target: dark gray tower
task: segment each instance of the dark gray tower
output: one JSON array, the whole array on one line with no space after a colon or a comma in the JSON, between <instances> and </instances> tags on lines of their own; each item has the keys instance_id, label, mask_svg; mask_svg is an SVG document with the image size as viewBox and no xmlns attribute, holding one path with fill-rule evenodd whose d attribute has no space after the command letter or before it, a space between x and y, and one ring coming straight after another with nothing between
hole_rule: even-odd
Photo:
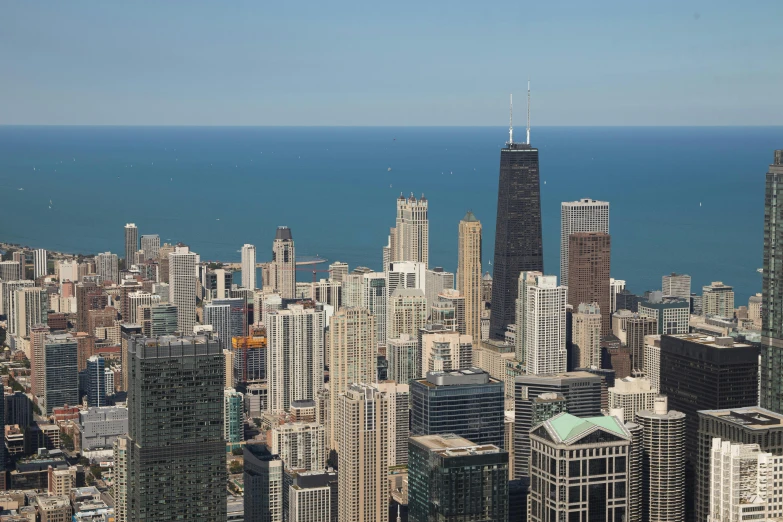
<instances>
[{"instance_id":1,"label":"dark gray tower","mask_svg":"<svg viewBox=\"0 0 783 522\"><path fill-rule=\"evenodd\" d=\"M760 391L760 406L783 414L783 271L780 267L780 262L783 257L783 150L775 150L773 161L766 176L764 223L763 280Z\"/></svg>"},{"instance_id":2,"label":"dark gray tower","mask_svg":"<svg viewBox=\"0 0 783 522\"><path fill-rule=\"evenodd\" d=\"M129 521L226 521L226 448L223 436L224 363L222 350L217 340L201 336L148 338L136 336L129 339L129 395L128 399L129 431L128 450L127 511Z\"/></svg>"},{"instance_id":3,"label":"dark gray tower","mask_svg":"<svg viewBox=\"0 0 783 522\"><path fill-rule=\"evenodd\" d=\"M490 338L503 339L506 326L515 321L515 302L518 291L518 277L522 271L543 271L543 256L538 149L531 147L529 141L529 91L528 87L528 124L527 143L513 143L513 127L510 127L509 141L501 151L498 196L490 325Z\"/></svg>"}]
</instances>

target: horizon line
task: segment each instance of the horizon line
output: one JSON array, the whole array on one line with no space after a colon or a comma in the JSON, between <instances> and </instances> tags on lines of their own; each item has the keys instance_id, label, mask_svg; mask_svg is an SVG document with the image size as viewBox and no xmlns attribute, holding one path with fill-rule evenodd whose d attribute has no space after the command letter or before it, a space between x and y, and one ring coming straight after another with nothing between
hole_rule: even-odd
<instances>
[{"instance_id":1,"label":"horizon line","mask_svg":"<svg viewBox=\"0 0 783 522\"><path fill-rule=\"evenodd\" d=\"M372 125L312 124L293 125L277 124L104 124L82 123L49 124L44 123L0 123L0 127L124 127L153 128L506 128L500 125L445 125L441 124L421 125L414 124L410 125L397 124L387 125ZM783 124L645 124L598 124L594 125L586 124L541 124L534 128L572 128L576 127L593 128L735 128L739 127L770 128L783 127Z\"/></svg>"}]
</instances>

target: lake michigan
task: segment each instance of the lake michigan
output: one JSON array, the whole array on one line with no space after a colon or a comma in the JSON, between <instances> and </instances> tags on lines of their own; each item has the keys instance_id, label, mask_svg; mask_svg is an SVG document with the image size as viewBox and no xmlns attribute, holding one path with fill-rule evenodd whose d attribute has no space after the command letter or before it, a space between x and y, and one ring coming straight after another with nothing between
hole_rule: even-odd
<instances>
[{"instance_id":1,"label":"lake michigan","mask_svg":"<svg viewBox=\"0 0 783 522\"><path fill-rule=\"evenodd\" d=\"M123 225L136 222L140 234L160 234L162 241L186 243L205 260L238 261L242 244L256 244L259 262L271 258L271 245L277 225L291 226L298 255L314 255L381 270L381 250L395 218L396 196L413 194L429 199L430 265L456 270L458 222L470 208L483 224L483 268L490 271L494 248L499 152L507 137L507 129L490 127L48 127L0 126L0 241L75 253L123 252ZM783 148L783 127L533 127L531 143L540 149L541 192L546 273L559 275L560 202L587 197L611 202L612 278L625 279L631 292L661 288L661 275L675 271L692 275L694 292L714 280L735 286L736 306L747 304L747 298L761 289L764 190L765 175L776 148Z\"/></svg>"}]
</instances>

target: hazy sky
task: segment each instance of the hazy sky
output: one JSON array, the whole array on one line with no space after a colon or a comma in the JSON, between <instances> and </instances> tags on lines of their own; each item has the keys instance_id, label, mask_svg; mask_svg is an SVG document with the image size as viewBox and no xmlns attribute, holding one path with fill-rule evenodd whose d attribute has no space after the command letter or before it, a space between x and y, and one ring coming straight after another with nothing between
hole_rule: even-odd
<instances>
[{"instance_id":1,"label":"hazy sky","mask_svg":"<svg viewBox=\"0 0 783 522\"><path fill-rule=\"evenodd\" d=\"M523 127L525 83L529 75L533 81L533 125L783 125L783 0L723 1L552 0L548 1L334 1L43 2L10 0L0 4L0 124L322 125L501 125L508 120L508 92L517 95L518 127Z\"/></svg>"}]
</instances>

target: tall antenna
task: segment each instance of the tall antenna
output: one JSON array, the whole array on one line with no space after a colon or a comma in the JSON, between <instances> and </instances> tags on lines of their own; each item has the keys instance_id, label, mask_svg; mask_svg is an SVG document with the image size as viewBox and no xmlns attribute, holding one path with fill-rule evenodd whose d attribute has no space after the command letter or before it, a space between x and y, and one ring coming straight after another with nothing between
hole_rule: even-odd
<instances>
[{"instance_id":1,"label":"tall antenna","mask_svg":"<svg viewBox=\"0 0 783 522\"><path fill-rule=\"evenodd\" d=\"M527 136L526 141L529 146L530 144L530 82L528 79L527 105Z\"/></svg>"},{"instance_id":2,"label":"tall antenna","mask_svg":"<svg viewBox=\"0 0 783 522\"><path fill-rule=\"evenodd\" d=\"M509 134L509 144L513 144L513 94L510 94L510 113Z\"/></svg>"}]
</instances>

